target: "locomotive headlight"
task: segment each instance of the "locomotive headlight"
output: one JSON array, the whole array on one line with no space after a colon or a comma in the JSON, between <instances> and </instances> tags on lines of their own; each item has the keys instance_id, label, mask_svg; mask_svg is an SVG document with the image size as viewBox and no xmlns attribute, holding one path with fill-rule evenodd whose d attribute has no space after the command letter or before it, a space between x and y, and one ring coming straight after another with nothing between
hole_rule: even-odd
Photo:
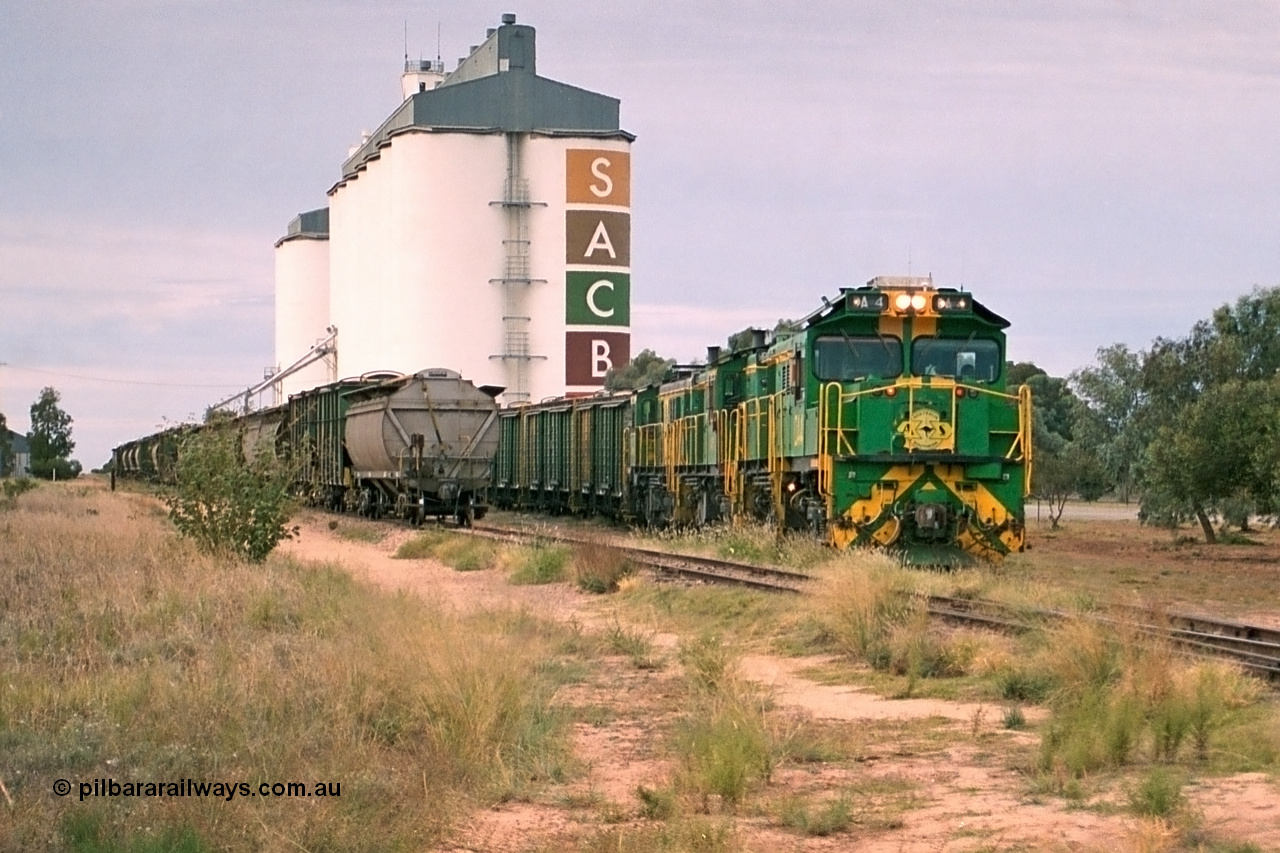
<instances>
[{"instance_id":1,"label":"locomotive headlight","mask_svg":"<svg viewBox=\"0 0 1280 853\"><path fill-rule=\"evenodd\" d=\"M924 309L926 304L926 298L921 294L916 294L910 298L910 307L916 311L920 311Z\"/></svg>"},{"instance_id":2,"label":"locomotive headlight","mask_svg":"<svg viewBox=\"0 0 1280 853\"><path fill-rule=\"evenodd\" d=\"M934 310L940 313L954 311L965 311L969 309L969 302L965 297L953 295L942 295L934 297L933 303Z\"/></svg>"},{"instance_id":3,"label":"locomotive headlight","mask_svg":"<svg viewBox=\"0 0 1280 853\"><path fill-rule=\"evenodd\" d=\"M895 299L895 306L898 311L907 311L912 305L912 299L910 295L904 293L898 295Z\"/></svg>"}]
</instances>

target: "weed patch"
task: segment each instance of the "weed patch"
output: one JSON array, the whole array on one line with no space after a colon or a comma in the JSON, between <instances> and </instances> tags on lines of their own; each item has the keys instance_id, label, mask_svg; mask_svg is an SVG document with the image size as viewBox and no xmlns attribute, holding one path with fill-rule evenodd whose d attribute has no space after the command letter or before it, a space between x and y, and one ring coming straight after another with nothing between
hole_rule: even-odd
<instances>
[{"instance_id":1,"label":"weed patch","mask_svg":"<svg viewBox=\"0 0 1280 853\"><path fill-rule=\"evenodd\" d=\"M853 822L852 800L846 795L842 795L823 803L815 805L798 796L786 798L779 807L777 817L779 823L805 835L823 837L846 831Z\"/></svg>"},{"instance_id":2,"label":"weed patch","mask_svg":"<svg viewBox=\"0 0 1280 853\"><path fill-rule=\"evenodd\" d=\"M1128 791L1129 810L1140 816L1168 818L1183 805L1182 789L1184 781L1180 773L1174 769L1158 766L1151 769L1138 784Z\"/></svg>"},{"instance_id":3,"label":"weed patch","mask_svg":"<svg viewBox=\"0 0 1280 853\"><path fill-rule=\"evenodd\" d=\"M682 764L677 781L681 790L697 802L699 812L710 812L714 803L727 810L737 809L751 789L769 782L780 753L775 735L767 719L767 698L753 685L738 678L736 656L715 637L706 637L682 644L680 652L690 690L687 712L676 727L676 751Z\"/></svg>"},{"instance_id":4,"label":"weed patch","mask_svg":"<svg viewBox=\"0 0 1280 853\"><path fill-rule=\"evenodd\" d=\"M637 669L646 670L660 669L663 664L662 656L655 652L652 634L636 629L627 629L616 618L604 636L606 645L613 652L627 656Z\"/></svg>"},{"instance_id":5,"label":"weed patch","mask_svg":"<svg viewBox=\"0 0 1280 853\"><path fill-rule=\"evenodd\" d=\"M1189 663L1176 656L1169 647L1148 637L1122 637L1109 627L1083 621L1062 627L1046 648L1038 665L1051 676L1056 686L1048 699L1052 712L1041 746L1040 770L1075 779L1095 770L1126 765L1145 753L1155 760L1172 764L1187 754L1191 745L1198 760L1210 760L1216 742L1238 717L1238 712L1257 702L1257 689L1233 667L1219 662Z\"/></svg>"},{"instance_id":6,"label":"weed patch","mask_svg":"<svg viewBox=\"0 0 1280 853\"><path fill-rule=\"evenodd\" d=\"M571 552L566 546L548 544L539 542L531 545L521 546L513 550L511 558L513 567L508 579L511 584L520 585L531 585L553 583L565 580Z\"/></svg>"},{"instance_id":7,"label":"weed patch","mask_svg":"<svg viewBox=\"0 0 1280 853\"><path fill-rule=\"evenodd\" d=\"M32 478L7 478L0 481L0 510L13 508L20 496L37 487L37 482Z\"/></svg>"},{"instance_id":8,"label":"weed patch","mask_svg":"<svg viewBox=\"0 0 1280 853\"><path fill-rule=\"evenodd\" d=\"M572 576L579 588L585 591L598 594L616 592L620 581L634 572L634 568L621 550L600 542L585 542L574 547L572 558Z\"/></svg>"},{"instance_id":9,"label":"weed patch","mask_svg":"<svg viewBox=\"0 0 1280 853\"><path fill-rule=\"evenodd\" d=\"M401 559L434 559L459 571L469 571L486 570L498 566L502 547L488 540L443 530L433 530L424 532L402 544L393 557Z\"/></svg>"},{"instance_id":10,"label":"weed patch","mask_svg":"<svg viewBox=\"0 0 1280 853\"><path fill-rule=\"evenodd\" d=\"M385 538L385 530L366 524L354 524L346 521L330 525L335 535L340 538L349 541L373 544L380 542Z\"/></svg>"}]
</instances>

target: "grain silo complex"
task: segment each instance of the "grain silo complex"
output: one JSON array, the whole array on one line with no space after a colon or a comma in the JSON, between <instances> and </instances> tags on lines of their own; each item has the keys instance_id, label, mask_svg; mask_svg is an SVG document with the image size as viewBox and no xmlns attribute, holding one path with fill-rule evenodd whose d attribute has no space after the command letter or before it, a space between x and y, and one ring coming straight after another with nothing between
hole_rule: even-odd
<instances>
[{"instance_id":1,"label":"grain silo complex","mask_svg":"<svg viewBox=\"0 0 1280 853\"><path fill-rule=\"evenodd\" d=\"M502 23L449 74L438 62L405 62L402 105L350 155L329 194L329 208L301 214L277 244L276 359L281 368L295 363L319 343L326 356L280 381L286 394L337 378L384 370L410 372L434 366L451 367L477 383L503 386L508 404L599 389L609 368L623 365L630 357L630 134L619 127L619 100L537 76L535 30L504 14Z\"/></svg>"}]
</instances>

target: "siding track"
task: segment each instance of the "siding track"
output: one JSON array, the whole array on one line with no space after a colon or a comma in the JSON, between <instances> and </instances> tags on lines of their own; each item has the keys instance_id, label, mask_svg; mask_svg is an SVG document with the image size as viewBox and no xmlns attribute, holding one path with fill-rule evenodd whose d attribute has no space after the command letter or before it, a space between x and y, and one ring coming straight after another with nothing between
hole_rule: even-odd
<instances>
[{"instance_id":1,"label":"siding track","mask_svg":"<svg viewBox=\"0 0 1280 853\"><path fill-rule=\"evenodd\" d=\"M1194 615L1156 612L1139 608L1117 607L1101 614L1085 614L1086 618L1121 629L1168 639L1194 655L1231 659L1247 671L1280 684L1280 629ZM609 544L636 564L665 575L715 583L725 583L773 592L804 593L812 576L785 569ZM1016 607L986 600L931 595L927 599L929 614L939 619L1002 631L1027 631L1079 617L1060 611L1042 608ZM469 534L503 541L522 542L538 539L572 545L599 541L588 538L486 525L460 531Z\"/></svg>"}]
</instances>

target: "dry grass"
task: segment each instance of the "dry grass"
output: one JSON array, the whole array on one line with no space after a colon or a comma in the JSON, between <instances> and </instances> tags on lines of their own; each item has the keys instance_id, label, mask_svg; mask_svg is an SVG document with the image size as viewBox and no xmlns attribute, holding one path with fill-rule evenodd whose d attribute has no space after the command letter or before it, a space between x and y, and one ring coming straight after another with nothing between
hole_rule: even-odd
<instances>
[{"instance_id":1,"label":"dry grass","mask_svg":"<svg viewBox=\"0 0 1280 853\"><path fill-rule=\"evenodd\" d=\"M40 488L0 515L0 771L14 804L0 821L0 849L59 848L74 835L81 850L167 848L237 850L418 850L438 844L470 804L495 802L562 775L568 755L561 720L551 706L555 655L565 631L524 614L492 613L463 617L441 612L415 598L378 593L334 566L301 565L278 557L257 566L205 557L163 527L163 510L146 497L59 485ZM320 799L234 798L55 798L49 792L54 779L93 779L340 783L342 796Z\"/></svg>"},{"instance_id":2,"label":"dry grass","mask_svg":"<svg viewBox=\"0 0 1280 853\"><path fill-rule=\"evenodd\" d=\"M1228 744L1243 718L1240 713L1259 702L1260 685L1226 662L1188 660L1164 642L1129 629L1078 619L1050 632L1042 649L1027 663L1027 669L1049 682L1048 701L1053 713L1042 738L1039 770L1051 775L1058 790L1091 772L1145 761L1204 765ZM1269 749L1275 761L1275 744Z\"/></svg>"},{"instance_id":3,"label":"dry grass","mask_svg":"<svg viewBox=\"0 0 1280 853\"><path fill-rule=\"evenodd\" d=\"M510 547L481 538L438 529L424 531L401 545L393 557L400 559L435 559L459 571L477 571L500 567L506 558L505 553Z\"/></svg>"},{"instance_id":4,"label":"dry grass","mask_svg":"<svg viewBox=\"0 0 1280 853\"><path fill-rule=\"evenodd\" d=\"M620 583L623 579L634 574L635 570L623 551L606 543L597 540L582 543L574 546L571 564L571 573L576 584L585 591L601 594L617 591Z\"/></svg>"},{"instance_id":5,"label":"dry grass","mask_svg":"<svg viewBox=\"0 0 1280 853\"><path fill-rule=\"evenodd\" d=\"M871 665L875 669L908 678L906 693L911 693L916 679L964 675L982 653L982 643L975 634L947 635L930 625L924 592L931 577L917 570L903 568L881 553L851 552L819 568L820 582L815 613L836 651Z\"/></svg>"},{"instance_id":6,"label":"dry grass","mask_svg":"<svg viewBox=\"0 0 1280 853\"><path fill-rule=\"evenodd\" d=\"M831 559L832 551L814 537L796 533L780 535L775 525L756 523L720 524L698 529L680 528L645 532L641 538L658 547L684 553L715 556L724 559L768 565L779 565L802 569L812 567Z\"/></svg>"}]
</instances>

